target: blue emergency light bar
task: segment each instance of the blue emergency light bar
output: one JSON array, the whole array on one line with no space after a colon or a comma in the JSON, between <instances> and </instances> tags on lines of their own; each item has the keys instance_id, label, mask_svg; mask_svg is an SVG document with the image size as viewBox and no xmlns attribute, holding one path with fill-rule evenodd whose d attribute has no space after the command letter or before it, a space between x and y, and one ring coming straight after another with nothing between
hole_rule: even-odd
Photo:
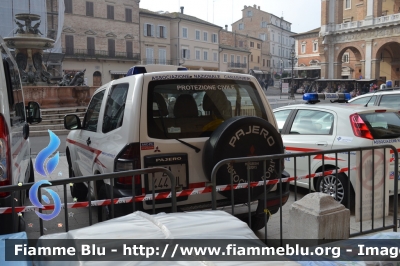
<instances>
[{"instance_id":1,"label":"blue emergency light bar","mask_svg":"<svg viewBox=\"0 0 400 266\"><path fill-rule=\"evenodd\" d=\"M316 103L320 101L321 100L331 100L331 102L335 101L336 102L346 102L351 99L351 97L350 93L305 93L303 96L303 100L308 102L309 103Z\"/></svg>"}]
</instances>

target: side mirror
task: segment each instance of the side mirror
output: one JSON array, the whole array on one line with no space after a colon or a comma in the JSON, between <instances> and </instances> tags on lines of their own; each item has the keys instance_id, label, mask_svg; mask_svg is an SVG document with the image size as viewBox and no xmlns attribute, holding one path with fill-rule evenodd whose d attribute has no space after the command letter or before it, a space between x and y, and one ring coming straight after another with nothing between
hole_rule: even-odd
<instances>
[{"instance_id":1,"label":"side mirror","mask_svg":"<svg viewBox=\"0 0 400 266\"><path fill-rule=\"evenodd\" d=\"M69 114L64 117L64 125L65 129L72 130L77 129L81 129L81 123L80 119L77 115L73 114Z\"/></svg>"},{"instance_id":2,"label":"side mirror","mask_svg":"<svg viewBox=\"0 0 400 266\"><path fill-rule=\"evenodd\" d=\"M30 124L36 124L41 122L42 121L40 107L38 103L36 102L29 102L27 107L26 108L27 118L27 122Z\"/></svg>"}]
</instances>

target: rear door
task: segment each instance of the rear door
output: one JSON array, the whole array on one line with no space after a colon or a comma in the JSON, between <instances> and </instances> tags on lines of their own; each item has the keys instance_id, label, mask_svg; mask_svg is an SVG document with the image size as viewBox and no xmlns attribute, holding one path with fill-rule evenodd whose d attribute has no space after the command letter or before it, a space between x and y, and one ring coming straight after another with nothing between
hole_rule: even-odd
<instances>
[{"instance_id":1,"label":"rear door","mask_svg":"<svg viewBox=\"0 0 400 266\"><path fill-rule=\"evenodd\" d=\"M142 166L147 167L161 166L170 169L175 175L177 184L180 189L204 187L209 183L209 179L205 176L203 169L203 151L204 144L216 128L226 120L236 115L258 116L268 120L259 94L253 82L222 79L205 79L197 78L192 80L191 75L178 74L184 78L173 79L174 75L153 76L155 74L146 74L144 80L140 132L141 155L143 159ZM170 190L171 186L169 179L157 173L154 185L149 181L145 179L145 187L146 193L151 193L152 187L157 192ZM178 205L205 202L210 202L211 194L206 194L189 197L178 197ZM150 203L143 206L148 209L152 207Z\"/></svg>"},{"instance_id":2,"label":"rear door","mask_svg":"<svg viewBox=\"0 0 400 266\"><path fill-rule=\"evenodd\" d=\"M317 151L324 150L331 150L335 137L335 132L334 128L336 119L336 113L328 110L308 109L302 107L294 111L295 112L290 118L287 124L281 134L285 147L287 153L296 153ZM313 165L316 163L315 160L321 160L320 156L310 156L310 161L308 156L306 157L300 157L296 159L296 175L299 176L309 174L309 164L313 170ZM293 176L294 174L294 158L289 158L285 163L286 170ZM308 179L306 180L299 180L298 183L304 184L308 184ZM325 160L334 160L334 158L329 158L325 157Z\"/></svg>"}]
</instances>

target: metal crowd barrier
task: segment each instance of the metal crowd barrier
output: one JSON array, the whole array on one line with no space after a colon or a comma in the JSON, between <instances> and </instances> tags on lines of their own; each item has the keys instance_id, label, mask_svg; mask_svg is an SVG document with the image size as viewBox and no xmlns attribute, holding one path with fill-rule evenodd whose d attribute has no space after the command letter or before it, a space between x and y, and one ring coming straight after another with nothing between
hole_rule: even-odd
<instances>
[{"instance_id":1,"label":"metal crowd barrier","mask_svg":"<svg viewBox=\"0 0 400 266\"><path fill-rule=\"evenodd\" d=\"M224 190L231 190L231 202L232 214L235 214L235 208L234 189L248 189L249 192L251 187L264 186L264 217L266 222L268 220L267 203L269 193L266 192L266 185L279 184L279 194L280 240L282 246L283 234L282 211L282 183L294 181L294 192L295 202L297 199L297 188L296 183L298 179L312 178L334 173L337 179L339 173L343 172L347 174L347 188L349 201L347 207L351 207L350 189L351 187L350 178L352 169L356 168L361 169L360 174L361 181L363 176L362 165L362 155L364 151L384 150L384 156L383 160L386 161L386 150L388 149L392 151L394 163L394 170L398 169L398 151L394 146L388 145L382 145L373 147L340 149L321 151L286 154L237 158L220 161L214 168L211 175L212 179L211 187L188 189L177 192L175 185L175 178L169 170L161 167L136 170L106 174L55 180L51 180L52 186L63 186L65 225L65 230L69 231L68 220L68 209L73 205L80 205L80 207L89 207L89 225L93 225L92 216L92 206L98 206L111 205L110 213L112 218L114 217L114 205L119 204L132 203L133 207L133 211L135 211L135 202L152 200L153 204L153 213L156 213L155 204L155 200L171 198L171 212L177 212L177 197L196 195L203 194L211 192L211 204L214 211L217 207L217 192ZM247 169L247 183L233 184L233 174L231 174L231 185L216 186L217 171L224 165L229 164L252 162L263 162L264 171L266 174L266 161L271 160L284 160L287 158L294 158L294 173L290 173L290 178L282 178L282 165L278 164L276 173L279 178L274 180L265 180L257 182L249 182L252 170ZM111 187L114 184L113 179L128 176L132 176L132 197L120 199L115 199L112 188L109 200L92 201L90 195L87 202L67 203L67 187L72 183L79 183L86 182L89 184L88 191L91 190L91 181L110 179ZM153 185L152 194L146 195L135 195L135 188L134 175L153 174L153 182L154 184L154 172L162 172L168 175L171 180L172 192L155 192ZM360 206L360 232L352 233L351 237L389 229L397 232L398 219L398 206L397 197L393 197L393 224L385 225L385 217L383 217L383 224L379 227L375 227L374 222L374 205L372 205L372 229L368 230L363 230L362 225L362 206ZM311 156L327 154L335 154L334 164L337 168L326 171L324 166L320 173L311 173ZM11 192L13 199L17 191L21 191L28 190L34 183L0 187L0 192ZM297 176L297 157L308 157L308 174L304 176ZM338 153L343 154L347 153L348 164L345 170L338 168ZM351 152L360 152L360 166L350 165L350 158ZM18 207L14 201L8 213L17 213L22 211L26 211L26 206ZM398 171L393 172L394 192L398 191ZM248 193L248 222L251 226L251 210L250 193ZM383 186L384 190L383 204L385 204L385 188L388 184L387 178L384 178ZM40 234L43 235L43 221L38 218L40 222ZM372 172L375 173L374 164L374 153L372 153ZM13 230L16 231L16 223L13 216ZM383 171L383 176L387 176L386 169L384 166ZM41 199L41 189L38 190L38 198ZM267 226L265 226L265 237L267 241ZM322 156L322 165L325 165L324 156ZM361 191L359 196L361 200L362 192L362 186L360 186ZM308 188L311 193L311 181ZM0 207L0 216L4 213ZM372 197L372 202L374 202L374 191ZM372 186L374 186L374 180L372 177ZM44 184L41 188L50 186ZM40 208L39 212L43 212ZM31 206L32 209L36 208Z\"/></svg>"},{"instance_id":2,"label":"metal crowd barrier","mask_svg":"<svg viewBox=\"0 0 400 266\"><path fill-rule=\"evenodd\" d=\"M389 149L392 151L394 158L394 192L398 191L398 151L393 145L381 145L379 146L339 149L310 152L306 152L276 155L270 155L229 159L222 160L216 164L211 174L212 182L212 207L214 211L217 206L217 187L216 183L218 170L223 166L229 164L252 162L263 162L263 170L266 174L266 161L278 159L283 160L290 158L294 158L294 173L291 173L291 178L282 179L282 168L280 164L276 173L279 178L278 181L267 180L256 182L250 182L250 174L251 170L247 169L247 183L241 183L240 186L248 189L248 222L251 226L250 187L264 185L264 210L267 210L268 193L266 193L266 185L277 182L279 184L280 194L280 239L281 247L283 242L282 205L282 183L287 182L294 181L294 186L295 202L297 199L297 187L296 183L298 178L296 166L298 157L308 157L308 175L301 178L312 178L327 175L325 169L325 159L322 155L322 171L323 175L317 174L311 172L311 156L318 155L335 154L335 163L336 170L329 170L335 174L337 184L338 173L340 173L338 165L338 153L347 153L347 159L348 163L347 168L347 189L349 201L346 206L349 210L351 207L351 193L350 172L355 166L350 165L350 156L351 152L360 152L360 164L357 170L361 169L360 174L360 179L363 180L362 161L362 155L363 151L367 151L384 150L384 156L383 161L386 162L386 150ZM383 215L383 222L381 227L374 227L374 204L372 204L372 229L368 230L363 230L362 226L363 221L362 217L362 190L363 186L361 184L360 189L360 219L360 231L349 235L352 237L389 229L393 229L397 233L398 215L398 207L397 196L393 197L393 224L385 225L385 215ZM385 202L387 179L383 177L383 198ZM235 204L233 194L233 190L231 190L231 197L232 213L234 213L234 208ZM374 152L372 152L372 173L375 173L375 167ZM231 182L230 186L234 188L233 179L233 171L230 175ZM383 167L383 176L387 177L386 167ZM372 202L374 202L375 191L372 189ZM264 227L265 238L267 238L267 226ZM268 212L264 211L265 220L267 221ZM309 192L311 192L311 180L309 183ZM374 187L374 178L372 178L372 187ZM336 187L336 198L337 196L337 185Z\"/></svg>"}]
</instances>

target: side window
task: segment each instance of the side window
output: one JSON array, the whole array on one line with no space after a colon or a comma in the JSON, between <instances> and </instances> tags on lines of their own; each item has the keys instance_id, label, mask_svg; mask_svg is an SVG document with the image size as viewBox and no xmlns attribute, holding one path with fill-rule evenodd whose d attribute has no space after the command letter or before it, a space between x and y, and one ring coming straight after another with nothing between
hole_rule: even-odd
<instances>
[{"instance_id":1,"label":"side window","mask_svg":"<svg viewBox=\"0 0 400 266\"><path fill-rule=\"evenodd\" d=\"M118 84L112 87L110 95L107 100L104 116L102 129L103 133L106 133L116 129L122 126L126 99L128 90L129 88L129 84Z\"/></svg>"},{"instance_id":2,"label":"side window","mask_svg":"<svg viewBox=\"0 0 400 266\"><path fill-rule=\"evenodd\" d=\"M311 135L331 135L333 126L334 118L333 114L326 112L314 110L299 110L297 113L292 125L290 132L290 134Z\"/></svg>"},{"instance_id":3,"label":"side window","mask_svg":"<svg viewBox=\"0 0 400 266\"><path fill-rule=\"evenodd\" d=\"M390 95L384 95L382 96L380 101L379 106L382 106L399 110L400 108L400 94L392 94Z\"/></svg>"},{"instance_id":4,"label":"side window","mask_svg":"<svg viewBox=\"0 0 400 266\"><path fill-rule=\"evenodd\" d=\"M277 121L279 132L281 132L288 117L291 111L292 110L281 110L283 111L278 111L274 113L274 115Z\"/></svg>"},{"instance_id":5,"label":"side window","mask_svg":"<svg viewBox=\"0 0 400 266\"><path fill-rule=\"evenodd\" d=\"M106 90L103 90L94 95L89 105L86 113L85 116L82 129L95 132L97 131L97 127L101 105L105 91Z\"/></svg>"},{"instance_id":6,"label":"side window","mask_svg":"<svg viewBox=\"0 0 400 266\"><path fill-rule=\"evenodd\" d=\"M376 96L372 96L374 97L363 97L355 100L350 103L353 104L360 104L364 105L368 103L367 107L368 106L373 106L376 99Z\"/></svg>"}]
</instances>

